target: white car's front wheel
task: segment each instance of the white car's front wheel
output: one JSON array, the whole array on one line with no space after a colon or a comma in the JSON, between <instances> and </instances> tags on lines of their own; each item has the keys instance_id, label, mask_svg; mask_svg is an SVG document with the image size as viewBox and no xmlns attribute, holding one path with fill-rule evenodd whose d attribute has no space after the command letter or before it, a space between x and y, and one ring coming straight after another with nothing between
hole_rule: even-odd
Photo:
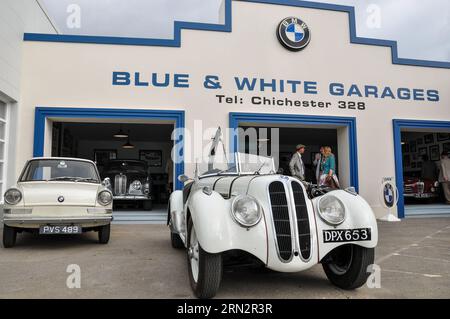
<instances>
[{"instance_id":1,"label":"white car's front wheel","mask_svg":"<svg viewBox=\"0 0 450 319\"><path fill-rule=\"evenodd\" d=\"M338 287L344 289L349 290L358 288L365 284L369 275L368 266L374 264L374 248L367 248L356 245L348 244L350 245L344 245L336 248L325 257L322 263L325 272L329 280Z\"/></svg>"},{"instance_id":2,"label":"white car's front wheel","mask_svg":"<svg viewBox=\"0 0 450 319\"><path fill-rule=\"evenodd\" d=\"M16 243L17 231L15 228L5 225L4 224L3 233L3 244L4 248L10 248L14 247L15 243Z\"/></svg>"},{"instance_id":3,"label":"white car's front wheel","mask_svg":"<svg viewBox=\"0 0 450 319\"><path fill-rule=\"evenodd\" d=\"M98 237L100 245L101 244L106 244L109 242L110 236L110 224L103 226L101 226L98 232Z\"/></svg>"},{"instance_id":4,"label":"white car's front wheel","mask_svg":"<svg viewBox=\"0 0 450 319\"><path fill-rule=\"evenodd\" d=\"M222 275L223 266L222 263L222 254L211 254L203 250L198 240L194 225L191 218L188 223L188 235L187 244L188 242L187 257L190 283L193 291L198 298L210 298L215 296L220 286Z\"/></svg>"}]
</instances>

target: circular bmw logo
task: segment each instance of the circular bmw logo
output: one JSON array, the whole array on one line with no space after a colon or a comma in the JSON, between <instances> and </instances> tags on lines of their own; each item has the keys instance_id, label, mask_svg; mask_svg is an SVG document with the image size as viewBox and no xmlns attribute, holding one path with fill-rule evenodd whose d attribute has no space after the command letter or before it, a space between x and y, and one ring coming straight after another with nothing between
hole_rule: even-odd
<instances>
[{"instance_id":1,"label":"circular bmw logo","mask_svg":"<svg viewBox=\"0 0 450 319\"><path fill-rule=\"evenodd\" d=\"M57 199L59 203L65 202L63 201L65 200L64 196L59 196Z\"/></svg>"},{"instance_id":2,"label":"circular bmw logo","mask_svg":"<svg viewBox=\"0 0 450 319\"><path fill-rule=\"evenodd\" d=\"M393 207L394 203L394 190L393 186L390 183L386 183L384 187L383 194L384 192L384 200L387 207Z\"/></svg>"},{"instance_id":3,"label":"circular bmw logo","mask_svg":"<svg viewBox=\"0 0 450 319\"><path fill-rule=\"evenodd\" d=\"M283 46L289 50L294 51L299 51L306 47L310 40L311 35L308 27L305 22L295 17L289 17L284 19L279 23L277 31L277 36L280 42Z\"/></svg>"}]
</instances>

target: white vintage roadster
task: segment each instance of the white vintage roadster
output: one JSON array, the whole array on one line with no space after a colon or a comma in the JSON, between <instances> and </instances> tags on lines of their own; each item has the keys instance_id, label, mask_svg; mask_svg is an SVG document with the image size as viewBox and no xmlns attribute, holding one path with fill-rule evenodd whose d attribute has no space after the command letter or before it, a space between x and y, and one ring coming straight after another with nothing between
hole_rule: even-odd
<instances>
[{"instance_id":1,"label":"white vintage roadster","mask_svg":"<svg viewBox=\"0 0 450 319\"><path fill-rule=\"evenodd\" d=\"M4 193L3 244L5 248L14 247L16 240L17 234L25 231L43 234L77 234L88 231L98 231L99 242L104 244L108 243L110 236L110 225L112 218L112 194L101 182L96 166L92 161L72 158L33 158L27 162L16 185Z\"/></svg>"},{"instance_id":2,"label":"white vintage roadster","mask_svg":"<svg viewBox=\"0 0 450 319\"><path fill-rule=\"evenodd\" d=\"M364 285L369 275L368 268L374 261L374 252L378 239L377 223L371 208L366 201L351 188L344 190L332 190L312 185L305 185L295 178L276 174L273 159L236 153L226 169L216 170L211 160L207 171L191 180L182 174L179 179L185 183L184 189L172 193L169 202L168 224L170 228L172 247L177 248L187 248L187 259L191 287L198 298L212 298L219 289L224 266L248 264L260 265L279 272L299 272L321 263L326 275L333 284L343 289L354 289ZM215 155L215 145L210 152Z\"/></svg>"}]
</instances>

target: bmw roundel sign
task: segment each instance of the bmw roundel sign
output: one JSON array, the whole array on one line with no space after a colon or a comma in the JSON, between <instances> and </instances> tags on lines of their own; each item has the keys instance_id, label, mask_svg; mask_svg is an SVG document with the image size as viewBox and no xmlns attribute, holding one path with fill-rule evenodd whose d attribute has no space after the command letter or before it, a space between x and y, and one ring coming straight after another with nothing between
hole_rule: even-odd
<instances>
[{"instance_id":1,"label":"bmw roundel sign","mask_svg":"<svg viewBox=\"0 0 450 319\"><path fill-rule=\"evenodd\" d=\"M298 18L294 17L289 17L284 19L279 23L277 31L277 36L280 42L283 46L289 50L294 51L300 51L308 45L311 36L310 31L308 27L305 22Z\"/></svg>"},{"instance_id":2,"label":"bmw roundel sign","mask_svg":"<svg viewBox=\"0 0 450 319\"><path fill-rule=\"evenodd\" d=\"M395 200L395 195L393 186L389 183L386 183L384 186L383 192L385 205L390 208L394 206Z\"/></svg>"}]
</instances>

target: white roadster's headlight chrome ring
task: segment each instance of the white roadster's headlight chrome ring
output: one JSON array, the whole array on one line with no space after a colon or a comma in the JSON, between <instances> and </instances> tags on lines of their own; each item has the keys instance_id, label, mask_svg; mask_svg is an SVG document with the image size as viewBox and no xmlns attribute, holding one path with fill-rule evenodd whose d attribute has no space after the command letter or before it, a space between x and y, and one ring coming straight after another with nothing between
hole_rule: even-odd
<instances>
[{"instance_id":1,"label":"white roadster's headlight chrome ring","mask_svg":"<svg viewBox=\"0 0 450 319\"><path fill-rule=\"evenodd\" d=\"M319 199L318 204L318 209L319 215L326 223L334 226L342 223L345 219L346 213L344 205L340 199L333 195L326 195Z\"/></svg>"},{"instance_id":2,"label":"white roadster's headlight chrome ring","mask_svg":"<svg viewBox=\"0 0 450 319\"><path fill-rule=\"evenodd\" d=\"M253 197L248 195L238 195L233 199L231 207L231 214L236 223L243 227L247 228L252 227L258 224L262 217L262 210L260 205L257 200Z\"/></svg>"},{"instance_id":3,"label":"white roadster's headlight chrome ring","mask_svg":"<svg viewBox=\"0 0 450 319\"><path fill-rule=\"evenodd\" d=\"M105 206L109 205L112 201L113 200L113 196L111 192L107 190L100 191L97 197L98 202L102 205Z\"/></svg>"},{"instance_id":4,"label":"white roadster's headlight chrome ring","mask_svg":"<svg viewBox=\"0 0 450 319\"><path fill-rule=\"evenodd\" d=\"M19 203L22 199L22 194L20 190L16 188L10 188L5 192L4 197L5 202L10 205L15 205Z\"/></svg>"}]
</instances>

